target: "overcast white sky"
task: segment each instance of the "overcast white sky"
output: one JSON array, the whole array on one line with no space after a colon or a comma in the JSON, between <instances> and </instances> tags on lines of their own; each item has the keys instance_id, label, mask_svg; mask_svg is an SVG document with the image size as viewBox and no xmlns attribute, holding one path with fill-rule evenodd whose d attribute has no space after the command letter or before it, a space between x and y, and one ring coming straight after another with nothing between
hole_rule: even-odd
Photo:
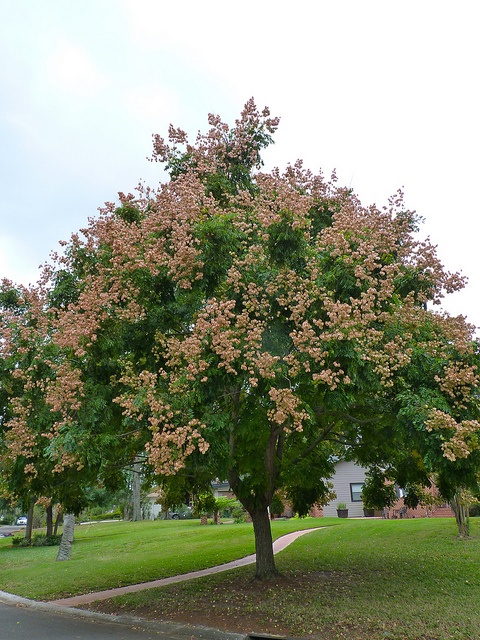
<instances>
[{"instance_id":1,"label":"overcast white sky","mask_svg":"<svg viewBox=\"0 0 480 640\"><path fill-rule=\"evenodd\" d=\"M194 135L206 127L207 112L218 113L231 124L252 95L261 109L266 105L282 119L274 146L265 154L268 166L283 166L301 157L314 172L321 168L327 175L336 167L340 182L351 186L366 203L384 204L399 187L404 187L407 204L426 219L424 230L438 246L439 255L450 270L460 270L470 279L465 291L445 300L445 309L455 315L461 313L476 325L480 325L479 213L480 125L478 6L476 1L408 0L314 0L289 3L267 0L175 0L0 0L0 276L25 284L37 280L38 268L58 246L58 242L82 227L104 202L114 200L118 191L132 191L141 178L154 187L161 178L158 165L149 163L152 133L166 134L170 122Z\"/></svg>"}]
</instances>

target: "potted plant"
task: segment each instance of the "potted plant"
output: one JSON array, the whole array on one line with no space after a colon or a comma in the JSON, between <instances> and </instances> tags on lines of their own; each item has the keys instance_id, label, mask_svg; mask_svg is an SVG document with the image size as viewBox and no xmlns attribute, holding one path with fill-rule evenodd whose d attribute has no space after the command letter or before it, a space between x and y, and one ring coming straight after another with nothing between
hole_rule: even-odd
<instances>
[{"instance_id":1,"label":"potted plant","mask_svg":"<svg viewBox=\"0 0 480 640\"><path fill-rule=\"evenodd\" d=\"M342 502L341 502L337 504L337 516L340 518L348 518L348 509L346 503Z\"/></svg>"}]
</instances>

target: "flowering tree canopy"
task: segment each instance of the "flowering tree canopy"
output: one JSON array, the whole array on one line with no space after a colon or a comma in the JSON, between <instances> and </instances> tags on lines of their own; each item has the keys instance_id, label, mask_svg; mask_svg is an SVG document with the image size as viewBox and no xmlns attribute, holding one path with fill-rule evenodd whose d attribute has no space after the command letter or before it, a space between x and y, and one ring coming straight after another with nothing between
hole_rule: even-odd
<instances>
[{"instance_id":1,"label":"flowering tree canopy","mask_svg":"<svg viewBox=\"0 0 480 640\"><path fill-rule=\"evenodd\" d=\"M466 459L478 445L477 376L472 328L462 320L426 309L463 285L461 277L445 272L430 242L417 240L418 216L405 208L400 191L383 207L363 206L355 194L296 162L285 170L262 171L260 151L270 143L279 122L266 109L260 113L251 99L232 129L215 116L209 116L210 130L191 144L183 131L169 127L169 143L154 135L154 160L164 163L171 178L155 190L141 186L136 194L120 194L120 207L111 203L65 246L66 250L45 273L46 293L39 314L48 318L48 344L56 348L51 374L41 385L52 418L46 432L57 470L85 464L91 448L86 444L92 430L132 449L145 446L150 464L160 475L226 479L253 519L257 549L257 577L266 577L275 571L267 509L276 490L282 489L300 514L326 497L335 454L344 451L361 462L376 464L392 455L393 444L406 450L412 433L423 447L423 459L432 450L449 460ZM24 423L27 410L13 405L5 429ZM104 409L91 411L91 403L102 397ZM25 453L32 446L26 431L21 447Z\"/></svg>"},{"instance_id":2,"label":"flowering tree canopy","mask_svg":"<svg viewBox=\"0 0 480 640\"><path fill-rule=\"evenodd\" d=\"M4 280L0 285L1 349L0 368L0 494L12 502L20 503L26 511L36 501L42 503L51 514L52 503L61 503L64 510L77 513L86 505L85 490L89 485L96 484L111 459L108 444L108 432L104 427L100 436L91 428L87 438L77 440L78 431L70 424L68 431L57 424L56 431L52 429L59 416L55 409L58 393L54 380L62 378L63 369L60 365L65 356L52 339L52 317L46 306L47 296L42 288L15 287L11 282ZM85 421L85 431L102 416L105 422L106 415L97 408L95 419L85 420L84 405L72 403L71 414L76 413L78 423ZM95 386L97 399L89 404L88 412L93 413L101 393L100 382L97 378ZM81 458L73 452L82 447L83 453ZM53 433L62 434L61 442Z\"/></svg>"}]
</instances>

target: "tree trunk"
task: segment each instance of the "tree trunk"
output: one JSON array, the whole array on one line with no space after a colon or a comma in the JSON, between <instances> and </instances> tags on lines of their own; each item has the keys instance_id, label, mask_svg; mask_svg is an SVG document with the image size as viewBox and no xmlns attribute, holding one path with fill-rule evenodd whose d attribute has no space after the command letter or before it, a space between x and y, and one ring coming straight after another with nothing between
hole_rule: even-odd
<instances>
[{"instance_id":1,"label":"tree trunk","mask_svg":"<svg viewBox=\"0 0 480 640\"><path fill-rule=\"evenodd\" d=\"M54 535L57 535L58 531L58 529L62 515L62 512L60 507L57 507L57 512L55 520L55 522L53 530Z\"/></svg>"},{"instance_id":2,"label":"tree trunk","mask_svg":"<svg viewBox=\"0 0 480 640\"><path fill-rule=\"evenodd\" d=\"M469 508L464 497L461 488L455 494L451 502L451 506L455 516L459 538L464 539L469 537L470 531L469 512Z\"/></svg>"},{"instance_id":3,"label":"tree trunk","mask_svg":"<svg viewBox=\"0 0 480 640\"><path fill-rule=\"evenodd\" d=\"M135 462L133 466L133 473L132 486L133 500L132 521L138 521L142 520L141 505L141 469L140 458L136 457Z\"/></svg>"},{"instance_id":4,"label":"tree trunk","mask_svg":"<svg viewBox=\"0 0 480 640\"><path fill-rule=\"evenodd\" d=\"M62 561L70 559L71 549L74 539L74 534L75 518L74 514L65 514L63 518L63 532L61 541L56 561Z\"/></svg>"},{"instance_id":5,"label":"tree trunk","mask_svg":"<svg viewBox=\"0 0 480 640\"><path fill-rule=\"evenodd\" d=\"M30 505L27 516L27 524L26 528L25 539L30 543L32 538L33 524L34 507L35 503L35 499L32 499Z\"/></svg>"},{"instance_id":6,"label":"tree trunk","mask_svg":"<svg viewBox=\"0 0 480 640\"><path fill-rule=\"evenodd\" d=\"M278 575L275 564L273 549L273 544L270 519L267 506L250 512L254 530L256 554L256 570L255 577L259 580L265 580L270 579Z\"/></svg>"},{"instance_id":7,"label":"tree trunk","mask_svg":"<svg viewBox=\"0 0 480 640\"><path fill-rule=\"evenodd\" d=\"M278 575L274 560L271 524L268 508L275 492L279 472L277 464L282 460L285 433L283 428L278 428L271 432L268 440L262 467L265 473L266 489L263 493L254 494L248 484L244 485L235 464L230 465L228 476L230 485L234 493L251 517L254 531L256 559L255 577L259 580L270 580ZM237 445L235 435L235 426L238 422L241 409L240 400L242 391L240 385L232 390L232 419L229 440L230 454L232 461L236 460L237 452Z\"/></svg>"},{"instance_id":8,"label":"tree trunk","mask_svg":"<svg viewBox=\"0 0 480 640\"><path fill-rule=\"evenodd\" d=\"M52 535L53 533L53 507L51 503L46 509L46 535L47 537Z\"/></svg>"}]
</instances>

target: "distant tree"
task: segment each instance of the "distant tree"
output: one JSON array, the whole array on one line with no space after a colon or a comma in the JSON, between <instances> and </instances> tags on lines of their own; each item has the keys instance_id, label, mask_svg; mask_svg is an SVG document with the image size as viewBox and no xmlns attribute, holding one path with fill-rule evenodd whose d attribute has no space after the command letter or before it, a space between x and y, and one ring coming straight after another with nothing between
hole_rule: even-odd
<instances>
[{"instance_id":1,"label":"distant tree","mask_svg":"<svg viewBox=\"0 0 480 640\"><path fill-rule=\"evenodd\" d=\"M450 503L455 512L459 536L468 537L469 532L467 494L480 492L480 446L478 426L479 406L478 374L480 362L480 351L478 343L471 338L471 328L467 327L462 318L455 318L430 316L422 323L410 324L409 344L407 348L410 354L408 365L403 368L402 375L396 377L394 385L397 415L401 424L402 446L397 446L395 455L391 455L391 460L396 460L396 478L400 486L409 488L406 499L414 504L417 485L429 486L433 479L444 500Z\"/></svg>"},{"instance_id":2,"label":"distant tree","mask_svg":"<svg viewBox=\"0 0 480 640\"><path fill-rule=\"evenodd\" d=\"M52 496L54 480L51 474L55 465L45 454L50 442L47 433L52 421L50 408L45 399L45 381L53 370L50 363L56 348L46 343L42 324L36 319L43 315L43 306L39 292L21 287L15 287L5 279L0 286L0 362L1 372L0 465L0 489L3 495L13 503L18 504L29 514L26 537L31 538L33 508L38 496ZM51 534L51 522L47 534Z\"/></svg>"},{"instance_id":3,"label":"distant tree","mask_svg":"<svg viewBox=\"0 0 480 640\"><path fill-rule=\"evenodd\" d=\"M76 414L68 433L56 407L72 399L72 383L75 390L75 380L57 377L69 355L53 340L54 326L58 313L51 305L52 298L60 299L60 286L46 290L40 285L31 288L17 287L5 279L0 286L0 492L10 503L19 505L31 515L36 502L41 503L47 510L47 536L53 533L53 503L61 503L65 513L78 514L88 503L88 489L102 482L117 487L121 480L121 463L129 453L122 448L122 457L112 448L113 440L107 428L96 434L92 424L104 417L106 425L111 425L103 408L113 403L102 402L101 395L104 391L98 381L93 386L92 378L83 390L90 393L88 412L84 404L76 402L69 407L71 415ZM29 514L26 537L30 539L32 531L32 518ZM101 367L97 361L89 365Z\"/></svg>"},{"instance_id":4,"label":"distant tree","mask_svg":"<svg viewBox=\"0 0 480 640\"><path fill-rule=\"evenodd\" d=\"M197 496L194 505L194 514L198 517L205 517L205 525L206 523L206 517L210 514L214 515L214 524L216 519L215 514L218 512L216 499L211 491L208 491L204 493Z\"/></svg>"},{"instance_id":5,"label":"distant tree","mask_svg":"<svg viewBox=\"0 0 480 640\"><path fill-rule=\"evenodd\" d=\"M373 509L380 510L386 507L391 508L397 500L397 497L394 483L388 477L386 470L375 467L370 469L366 477L364 485L362 489L362 500L363 504L366 509Z\"/></svg>"},{"instance_id":6,"label":"distant tree","mask_svg":"<svg viewBox=\"0 0 480 640\"><path fill-rule=\"evenodd\" d=\"M445 272L430 242L417 240L418 216L406 209L400 192L384 208L364 207L354 193L304 169L300 162L281 171L261 172L261 152L270 142L279 122L266 109L260 113L251 99L232 129L215 116L209 116L210 130L190 145L184 132L170 127L168 143L154 136L154 159L165 163L171 179L156 190L141 187L136 195L120 193L120 207L110 204L66 245L66 252L46 275L61 298L59 305L51 295L52 342L59 350L54 375L45 383L48 401L56 415L48 433L59 468L68 469L107 451L132 460L144 445L153 468L168 484L198 487L216 477L228 479L233 491L252 518L257 553L256 576L263 579L276 574L268 509L277 490L282 490L300 514L327 496L336 453L345 452L352 458L372 465L389 460L393 444L406 447L409 433L415 433L419 451L406 450L404 467L417 454L425 463L435 458L468 459L478 440L477 371L467 363L474 350L471 329L460 319L453 321L425 307L464 284L459 276ZM423 358L439 365L424 370L430 395L419 390L416 368ZM430 326L439 339L429 339ZM445 403L451 391L457 399Z\"/></svg>"},{"instance_id":7,"label":"distant tree","mask_svg":"<svg viewBox=\"0 0 480 640\"><path fill-rule=\"evenodd\" d=\"M371 468L364 491L370 503L378 503L389 489L383 485L393 481L406 490L405 503L414 509L425 497L424 489L434 483L443 499L455 507L457 498L469 492L478 493L480 460L478 423L479 409L478 373L480 362L479 344L472 338L472 330L461 317L455 318L419 309L406 326L399 325L393 328L402 342L407 359L391 381L389 405L390 416L395 418L384 423L379 422L374 434L375 444L365 432L356 448L356 458L363 464ZM457 523L460 538L468 536L467 507L458 511Z\"/></svg>"}]
</instances>

